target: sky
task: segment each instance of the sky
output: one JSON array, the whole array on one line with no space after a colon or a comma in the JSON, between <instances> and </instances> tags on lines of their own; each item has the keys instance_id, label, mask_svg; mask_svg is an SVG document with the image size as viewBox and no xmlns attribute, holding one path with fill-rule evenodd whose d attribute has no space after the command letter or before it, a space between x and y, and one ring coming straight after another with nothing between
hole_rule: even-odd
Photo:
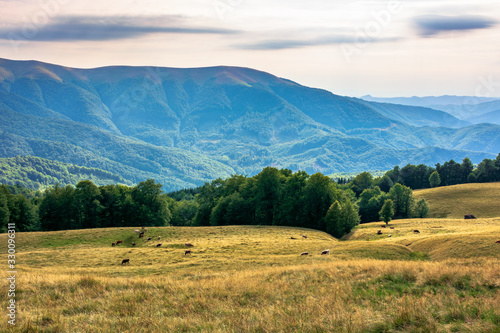
<instances>
[{"instance_id":1,"label":"sky","mask_svg":"<svg viewBox=\"0 0 500 333\"><path fill-rule=\"evenodd\" d=\"M79 68L90 68L115 65L182 67L199 67L223 65L248 67L268 72L304 85L329 90L336 94L359 97L368 94L379 97L459 95L500 98L500 2L479 0L404 0L400 1L292 0L84 0L0 0L0 58L19 60L35 60Z\"/></svg>"}]
</instances>

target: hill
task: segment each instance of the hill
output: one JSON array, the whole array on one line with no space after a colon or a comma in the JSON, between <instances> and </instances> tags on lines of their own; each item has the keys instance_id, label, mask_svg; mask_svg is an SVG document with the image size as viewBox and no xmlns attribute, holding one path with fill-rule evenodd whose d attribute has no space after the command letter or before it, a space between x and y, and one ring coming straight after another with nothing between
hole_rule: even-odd
<instances>
[{"instance_id":1,"label":"hill","mask_svg":"<svg viewBox=\"0 0 500 333\"><path fill-rule=\"evenodd\" d=\"M463 219L464 215L468 214L472 214L479 218L488 218L500 216L500 183L491 183L477 184L465 184L418 190L414 191L415 198L419 199L423 198L427 200L430 209L429 213L429 217L446 218L454 218Z\"/></svg>"},{"instance_id":2,"label":"hill","mask_svg":"<svg viewBox=\"0 0 500 333\"><path fill-rule=\"evenodd\" d=\"M409 163L433 164L451 159L461 160L468 155L475 164L486 158L494 158L500 150L500 125L471 125L443 112L426 108L367 102L359 99L339 96L325 90L309 88L271 74L247 68L221 66L217 67L183 69L173 68L115 66L92 69L75 69L33 61L15 61L0 59L0 157L33 156L109 171L135 183L151 177L165 185L166 191L201 185L206 181L236 173L253 175L269 165L312 173L359 172L365 170L382 170Z\"/></svg>"},{"instance_id":3,"label":"hill","mask_svg":"<svg viewBox=\"0 0 500 333\"><path fill-rule=\"evenodd\" d=\"M51 232L16 233L18 271L24 282L16 301L23 314L16 327L16 331L37 330L87 331L97 326L106 331L154 331L255 332L329 331L335 326L339 331L362 332L399 331L438 331L444 327L453 327L454 331L493 331L500 323L498 273L500 266L500 246L494 242L500 230L500 219L479 219L474 226L463 220L418 219L393 221L394 229L384 229L384 235L375 235L380 223L362 224L347 240L339 241L320 231L285 227L240 226L184 228L174 227L148 228L146 234L154 240L139 239L133 228L93 229ZM185 254L185 242L193 243L191 256ZM42 310L38 304L51 304L50 309ZM113 247L111 243L123 239L123 244ZM330 255L319 255L325 249L330 249ZM130 264L121 265L122 259L130 259ZM2 234L0 240L5 243L7 235ZM420 234L412 233L418 226ZM0 327L6 331L5 320Z\"/></svg>"},{"instance_id":4,"label":"hill","mask_svg":"<svg viewBox=\"0 0 500 333\"><path fill-rule=\"evenodd\" d=\"M134 185L120 176L100 169L83 167L49 160L31 156L17 156L12 158L0 158L0 183L10 185L20 185L28 189L37 190L58 184L63 185L71 184L76 185L79 181L88 179L98 186L120 183L118 184Z\"/></svg>"}]
</instances>

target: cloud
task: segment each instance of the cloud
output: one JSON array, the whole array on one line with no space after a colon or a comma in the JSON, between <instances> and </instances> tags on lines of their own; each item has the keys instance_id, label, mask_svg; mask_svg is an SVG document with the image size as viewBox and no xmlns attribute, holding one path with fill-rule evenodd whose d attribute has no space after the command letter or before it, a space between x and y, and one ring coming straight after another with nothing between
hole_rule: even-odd
<instances>
[{"instance_id":1,"label":"cloud","mask_svg":"<svg viewBox=\"0 0 500 333\"><path fill-rule=\"evenodd\" d=\"M154 17L69 17L58 18L46 25L40 27L32 26L15 27L11 29L4 28L0 29L0 39L12 39L8 36L19 36L28 40L39 41L105 41L132 38L155 33L178 34L227 34L238 33L234 30L204 27L197 27L188 25L185 18L178 16L156 16Z\"/></svg>"},{"instance_id":2,"label":"cloud","mask_svg":"<svg viewBox=\"0 0 500 333\"><path fill-rule=\"evenodd\" d=\"M480 29L488 29L498 23L497 21L491 18L483 16L463 15L459 16L425 15L414 18L414 23L419 31L419 35L423 37L430 37L443 32L456 31L466 31Z\"/></svg>"},{"instance_id":3,"label":"cloud","mask_svg":"<svg viewBox=\"0 0 500 333\"><path fill-rule=\"evenodd\" d=\"M372 38L367 36L363 36L358 38L347 35L338 35L334 36L331 36L314 39L279 39L262 41L250 44L240 44L235 46L235 48L247 50L276 50L300 48L312 46L339 45L340 44L356 44L388 42L392 42L402 40L398 37L390 38Z\"/></svg>"}]
</instances>

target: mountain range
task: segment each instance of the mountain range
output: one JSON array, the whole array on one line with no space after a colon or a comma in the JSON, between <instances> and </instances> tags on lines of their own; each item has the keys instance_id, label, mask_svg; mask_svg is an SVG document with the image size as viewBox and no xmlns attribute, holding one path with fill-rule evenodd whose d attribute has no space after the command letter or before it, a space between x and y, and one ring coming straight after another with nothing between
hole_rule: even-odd
<instances>
[{"instance_id":1,"label":"mountain range","mask_svg":"<svg viewBox=\"0 0 500 333\"><path fill-rule=\"evenodd\" d=\"M152 177L162 183L166 191L203 184L207 181L237 173L252 175L269 165L297 170L327 173L384 170L406 163L431 165L451 159L460 160L467 156L476 163L485 158L494 158L500 151L500 126L492 123L474 124L444 111L426 107L376 102L336 95L325 90L312 88L257 70L239 67L177 68L116 66L91 69L76 69L34 61L19 61L0 59L0 157L35 156L61 162L105 170L135 183Z\"/></svg>"}]
</instances>

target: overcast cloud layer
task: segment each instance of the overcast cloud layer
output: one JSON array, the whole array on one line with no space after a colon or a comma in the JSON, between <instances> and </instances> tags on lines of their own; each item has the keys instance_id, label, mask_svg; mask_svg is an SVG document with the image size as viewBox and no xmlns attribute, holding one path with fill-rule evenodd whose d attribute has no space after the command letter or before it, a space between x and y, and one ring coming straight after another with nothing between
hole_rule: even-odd
<instances>
[{"instance_id":1,"label":"overcast cloud layer","mask_svg":"<svg viewBox=\"0 0 500 333\"><path fill-rule=\"evenodd\" d=\"M79 0L24 0L20 1L0 0L2 15L0 26L0 57L12 59L31 59L77 67L94 67L110 65L149 65L173 67L197 67L219 65L231 65L255 68L311 86L328 89L338 94L357 96L368 94L383 96L439 95L444 94L475 95L477 91L486 91L492 96L500 96L500 65L499 24L500 4L495 1L438 0L434 1L390 1L368 0L364 1L292 0L178 0L174 1L134 0L83 1ZM490 82L490 89L480 89L485 80Z\"/></svg>"}]
</instances>

